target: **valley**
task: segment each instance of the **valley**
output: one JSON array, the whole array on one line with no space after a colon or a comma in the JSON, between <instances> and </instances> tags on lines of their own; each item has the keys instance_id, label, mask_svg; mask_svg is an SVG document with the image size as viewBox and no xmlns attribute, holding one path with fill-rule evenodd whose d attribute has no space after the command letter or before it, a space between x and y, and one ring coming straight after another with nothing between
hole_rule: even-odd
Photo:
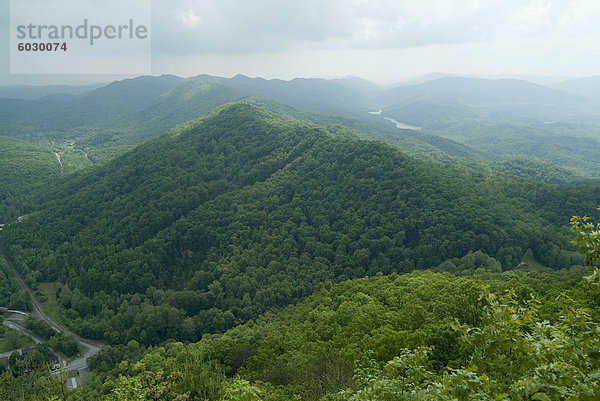
<instances>
[{"instance_id":1,"label":"valley","mask_svg":"<svg viewBox=\"0 0 600 401\"><path fill-rule=\"evenodd\" d=\"M582 95L523 81L445 78L386 89L355 80L298 79L287 81L243 77L224 78L202 75L185 79L170 75L122 80L61 97L31 97L43 89L27 89L20 97L0 100L2 192L0 206L3 264L0 305L37 317L22 323L49 345L72 353L66 372L89 369L90 374L65 399L113 400L125 393L140 398L160 389L163 399L220 400L233 390L268 400L384 400L402 391L404 380L424 399L462 399L468 377L489 382L480 394L528 394L526 383L535 383L536 395L594 387L598 310L597 293L580 285L593 245L573 247L574 235L584 242L584 227L573 225L572 215L586 216L597 222L600 188L595 157L599 122L591 100ZM57 389L67 388L26 359L11 362L9 373L0 376L0 387L41 394L34 384L45 380ZM560 378L576 377L577 383L550 384L540 371L558 361L573 370L556 373ZM515 347L496 348L506 336L514 340ZM532 358L529 350L541 348L552 345Z\"/></svg>"},{"instance_id":2,"label":"valley","mask_svg":"<svg viewBox=\"0 0 600 401\"><path fill-rule=\"evenodd\" d=\"M0 3L0 26L4 39L0 60L0 401L599 401L600 397L600 37L598 1L449 1L139 0L7 0Z\"/></svg>"}]
</instances>

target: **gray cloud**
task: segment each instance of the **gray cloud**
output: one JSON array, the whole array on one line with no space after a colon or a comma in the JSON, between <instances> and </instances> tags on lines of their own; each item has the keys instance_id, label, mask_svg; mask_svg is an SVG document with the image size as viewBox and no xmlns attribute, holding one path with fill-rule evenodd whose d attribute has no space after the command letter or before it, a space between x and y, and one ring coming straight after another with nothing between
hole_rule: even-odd
<instances>
[{"instance_id":1,"label":"gray cloud","mask_svg":"<svg viewBox=\"0 0 600 401\"><path fill-rule=\"evenodd\" d=\"M402 48L440 44L456 44L498 39L521 35L543 34L550 29L555 29L573 9L573 2L503 0L480 1L474 0L452 1L427 0L419 1L377 0L373 1L351 0L314 0L298 1L264 0L243 1L227 0L218 1L188 0L174 4L165 0L155 0L153 4L155 19L153 28L156 51L177 54L210 53L224 54L287 50L303 46L323 48ZM587 2L581 2L574 8L581 9Z\"/></svg>"},{"instance_id":2,"label":"gray cloud","mask_svg":"<svg viewBox=\"0 0 600 401\"><path fill-rule=\"evenodd\" d=\"M181 54L200 52L229 54L262 51L276 51L289 48L298 43L319 43L335 38L352 35L352 22L347 15L347 10L340 1L328 2L313 0L299 2L279 1L274 0L242 1L227 0L221 1L185 1L174 6L172 2L160 1L153 1L153 39L156 50Z\"/></svg>"},{"instance_id":3,"label":"gray cloud","mask_svg":"<svg viewBox=\"0 0 600 401\"><path fill-rule=\"evenodd\" d=\"M596 0L417 0L149 0L152 5L153 73L233 75L239 73L272 77L360 75L374 80L389 81L432 71L475 74L522 73L544 75L591 75L600 73L600 2ZM0 13L0 29L7 30L8 13ZM3 52L2 61L6 65L7 52ZM4 6L9 0L0 0Z\"/></svg>"}]
</instances>

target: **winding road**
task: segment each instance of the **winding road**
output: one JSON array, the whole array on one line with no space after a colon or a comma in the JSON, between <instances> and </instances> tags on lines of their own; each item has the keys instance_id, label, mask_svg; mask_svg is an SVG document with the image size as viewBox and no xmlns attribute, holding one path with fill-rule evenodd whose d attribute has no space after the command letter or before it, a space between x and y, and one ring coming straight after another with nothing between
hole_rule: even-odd
<instances>
[{"instance_id":1,"label":"winding road","mask_svg":"<svg viewBox=\"0 0 600 401\"><path fill-rule=\"evenodd\" d=\"M26 291L31 298L33 309L32 315L37 318L45 321L54 328L57 332L61 332L67 335L72 335L77 339L81 346L86 349L83 356L72 361L63 369L67 372L72 371L78 371L81 369L87 368L87 359L101 351L105 345L98 342L83 338L70 331L59 323L51 319L43 310L13 265L4 252L2 236L0 234L0 252L9 266L14 272L18 283L22 290Z\"/></svg>"}]
</instances>

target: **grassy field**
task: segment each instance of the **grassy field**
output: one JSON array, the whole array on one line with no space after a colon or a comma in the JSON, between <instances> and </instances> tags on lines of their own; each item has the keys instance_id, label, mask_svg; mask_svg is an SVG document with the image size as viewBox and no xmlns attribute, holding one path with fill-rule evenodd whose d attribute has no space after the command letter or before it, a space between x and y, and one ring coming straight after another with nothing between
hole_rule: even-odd
<instances>
[{"instance_id":1,"label":"grassy field","mask_svg":"<svg viewBox=\"0 0 600 401\"><path fill-rule=\"evenodd\" d=\"M0 353L8 352L30 346L34 345L34 341L30 338L19 334L14 330L7 328L2 340L0 340Z\"/></svg>"},{"instance_id":2,"label":"grassy field","mask_svg":"<svg viewBox=\"0 0 600 401\"><path fill-rule=\"evenodd\" d=\"M73 143L61 143L59 144L52 144L51 147L53 149L53 153L59 154L61 162L63 166L63 174L68 174L90 166L92 165L90 161L86 158L84 152L75 148Z\"/></svg>"},{"instance_id":3,"label":"grassy field","mask_svg":"<svg viewBox=\"0 0 600 401\"><path fill-rule=\"evenodd\" d=\"M40 283L37 290L35 292L35 297L42 307L44 311L52 320L62 323L59 312L59 308L58 303L56 297L56 289L64 284L58 283Z\"/></svg>"}]
</instances>

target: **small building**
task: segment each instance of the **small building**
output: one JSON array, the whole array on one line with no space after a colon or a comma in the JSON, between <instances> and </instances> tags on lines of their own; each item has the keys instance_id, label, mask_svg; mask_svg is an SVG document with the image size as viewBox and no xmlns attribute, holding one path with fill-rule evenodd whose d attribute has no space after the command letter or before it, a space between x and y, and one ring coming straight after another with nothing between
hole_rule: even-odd
<instances>
[{"instance_id":1,"label":"small building","mask_svg":"<svg viewBox=\"0 0 600 401\"><path fill-rule=\"evenodd\" d=\"M32 351L34 347L26 347L21 349L21 354L24 358Z\"/></svg>"},{"instance_id":2,"label":"small building","mask_svg":"<svg viewBox=\"0 0 600 401\"><path fill-rule=\"evenodd\" d=\"M52 351L50 351L49 354L49 364L52 365L58 365L60 368L60 360L57 354Z\"/></svg>"},{"instance_id":3,"label":"small building","mask_svg":"<svg viewBox=\"0 0 600 401\"><path fill-rule=\"evenodd\" d=\"M77 381L75 377L71 377L70 380L70 387L71 389L75 389L79 386L78 385Z\"/></svg>"}]
</instances>

